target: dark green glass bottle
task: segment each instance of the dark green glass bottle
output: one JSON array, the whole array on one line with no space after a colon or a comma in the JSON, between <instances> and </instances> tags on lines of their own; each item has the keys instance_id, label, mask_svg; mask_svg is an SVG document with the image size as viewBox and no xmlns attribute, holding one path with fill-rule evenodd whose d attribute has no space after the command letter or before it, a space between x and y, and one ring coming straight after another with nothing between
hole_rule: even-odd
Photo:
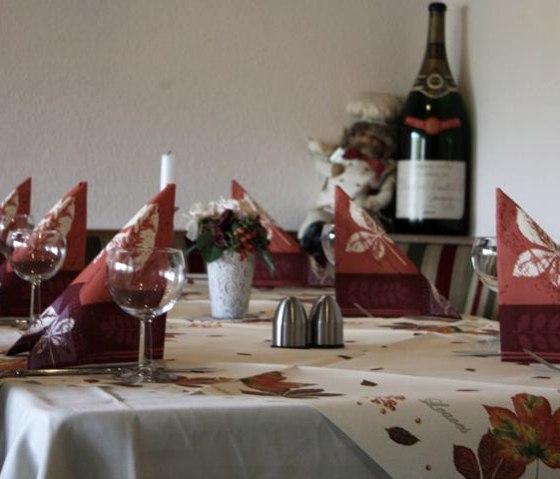
<instances>
[{"instance_id":1,"label":"dark green glass bottle","mask_svg":"<svg viewBox=\"0 0 560 479\"><path fill-rule=\"evenodd\" d=\"M395 229L398 233L453 235L467 235L469 231L471 151L469 119L463 102L451 74L447 59L445 45L445 26L444 21L446 6L442 3L432 3L429 7L429 25L427 46L423 63L417 78L403 108L398 124L398 148Z\"/></svg>"}]
</instances>

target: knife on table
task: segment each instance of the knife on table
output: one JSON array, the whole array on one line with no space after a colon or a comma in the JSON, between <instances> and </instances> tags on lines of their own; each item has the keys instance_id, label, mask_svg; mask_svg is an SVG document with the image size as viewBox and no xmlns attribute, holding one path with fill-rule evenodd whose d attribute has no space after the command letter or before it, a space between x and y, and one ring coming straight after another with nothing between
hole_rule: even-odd
<instances>
[{"instance_id":1,"label":"knife on table","mask_svg":"<svg viewBox=\"0 0 560 479\"><path fill-rule=\"evenodd\" d=\"M118 367L101 367L73 368L34 369L17 369L2 371L0 373L0 379L5 378L35 377L42 376L77 376L100 375L115 374L126 371L126 368ZM215 371L215 368L199 367L189 367L187 368L177 368L165 369L166 372L175 373L207 373Z\"/></svg>"}]
</instances>

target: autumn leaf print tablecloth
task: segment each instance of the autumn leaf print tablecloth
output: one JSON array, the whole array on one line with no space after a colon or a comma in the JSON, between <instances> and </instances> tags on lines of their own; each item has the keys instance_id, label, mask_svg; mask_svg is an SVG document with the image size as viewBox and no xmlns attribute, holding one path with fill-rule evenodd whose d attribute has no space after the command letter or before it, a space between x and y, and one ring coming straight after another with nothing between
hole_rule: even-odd
<instances>
[{"instance_id":1,"label":"autumn leaf print tablecloth","mask_svg":"<svg viewBox=\"0 0 560 479\"><path fill-rule=\"evenodd\" d=\"M279 350L268 347L266 335L263 344L247 341L267 322L217 324L206 346L218 359L230 362L255 359L292 365L235 380L205 385L201 392L208 395L247 396L273 401L283 400L301 402L318 410L345 433L392 477L439 478L532 478L557 477L560 467L560 416L559 375L540 365L505 363L498 357L497 322L466 316L463 320L450 322L427 318L361 318L345 319L345 348L341 350ZM267 302L253 302L253 314L266 318ZM191 352L199 357L205 357L205 351L198 348Z\"/></svg>"},{"instance_id":2,"label":"autumn leaf print tablecloth","mask_svg":"<svg viewBox=\"0 0 560 479\"><path fill-rule=\"evenodd\" d=\"M157 472L158 478L177 477L177 470L203 477L266 477L267 472L280 470L285 477L466 478L553 478L560 472L560 415L559 374L540 365L503 362L496 354L497 322L471 317L451 322L428 318L345 318L343 349L287 349L271 347L272 326L271 318L280 297L295 292L309 308L318 295L329 291L297 290L255 291L246 321L216 321L208 317L209 306L203 291L188 287L188 294L167 317L165 360L170 367L198 366L212 369L180 373L174 384L127 387L108 376L12 379L0 379L0 410L4 420L2 433L5 446L0 477L35 477L40 469L45 478L65 478L77 473L96 471L99 477L134 477L135 471ZM17 330L2 326L0 330L0 347L13 343ZM21 359L1 358L0 370L23 366Z\"/></svg>"},{"instance_id":3,"label":"autumn leaf print tablecloth","mask_svg":"<svg viewBox=\"0 0 560 479\"><path fill-rule=\"evenodd\" d=\"M498 385L481 382L417 377L373 372L346 370L342 375L339 369L295 367L280 371L270 371L236 381L216 384L206 389L205 394L234 396L241 394L304 401L318 410L341 429L392 477L438 478L465 477L558 477L558 421L560 401L557 393L546 389L531 388L530 392L513 385Z\"/></svg>"}]
</instances>

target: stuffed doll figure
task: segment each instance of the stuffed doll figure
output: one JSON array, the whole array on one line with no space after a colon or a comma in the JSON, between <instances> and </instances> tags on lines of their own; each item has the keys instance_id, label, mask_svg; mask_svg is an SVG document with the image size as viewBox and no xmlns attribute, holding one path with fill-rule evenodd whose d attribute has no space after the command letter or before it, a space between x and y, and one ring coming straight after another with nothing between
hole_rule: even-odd
<instances>
[{"instance_id":1,"label":"stuffed doll figure","mask_svg":"<svg viewBox=\"0 0 560 479\"><path fill-rule=\"evenodd\" d=\"M389 230L391 219L384 210L391 205L394 195L396 175L394 128L392 124L400 110L401 102L396 96L381 94L373 94L350 103L346 108L351 117L351 124L344 132L339 146L330 146L318 140L308 139L308 149L315 163L315 169L325 179L314 206L308 213L297 234L303 249L318 260L324 262L320 239L322 228L327 223L332 223L334 215L334 200L336 188L340 187L360 206Z\"/></svg>"}]
</instances>

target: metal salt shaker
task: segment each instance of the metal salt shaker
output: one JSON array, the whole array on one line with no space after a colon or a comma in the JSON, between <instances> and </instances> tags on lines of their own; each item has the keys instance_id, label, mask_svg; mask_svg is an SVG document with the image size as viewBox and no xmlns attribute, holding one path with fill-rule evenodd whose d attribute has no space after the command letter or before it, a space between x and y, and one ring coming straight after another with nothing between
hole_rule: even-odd
<instances>
[{"instance_id":1,"label":"metal salt shaker","mask_svg":"<svg viewBox=\"0 0 560 479\"><path fill-rule=\"evenodd\" d=\"M309 344L309 330L307 314L303 305L300 300L295 297L286 297L281 300L276 310L273 320L273 330L272 347L295 348L307 348Z\"/></svg>"},{"instance_id":2,"label":"metal salt shaker","mask_svg":"<svg viewBox=\"0 0 560 479\"><path fill-rule=\"evenodd\" d=\"M343 317L339 306L333 296L325 295L319 298L312 307L309 318L311 333L310 343L311 347L333 348L344 347L343 336Z\"/></svg>"}]
</instances>

